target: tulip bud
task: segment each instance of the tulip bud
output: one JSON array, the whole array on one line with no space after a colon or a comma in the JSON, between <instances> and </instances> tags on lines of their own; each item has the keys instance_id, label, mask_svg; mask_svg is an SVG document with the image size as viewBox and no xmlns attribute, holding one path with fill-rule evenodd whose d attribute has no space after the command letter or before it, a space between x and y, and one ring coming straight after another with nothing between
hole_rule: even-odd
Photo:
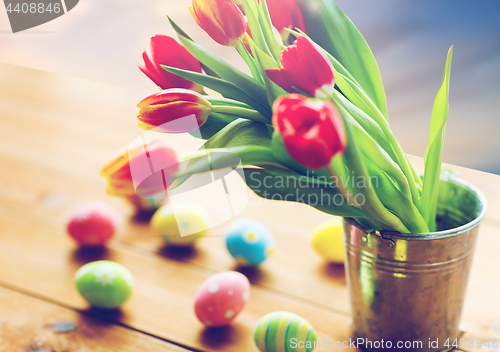
<instances>
[{"instance_id":1,"label":"tulip bud","mask_svg":"<svg viewBox=\"0 0 500 352\"><path fill-rule=\"evenodd\" d=\"M236 4L227 2L223 0L193 0L193 5L189 7L190 12L197 23L202 29L206 31L209 36L218 43L225 46L231 46L236 47L239 43L240 39L244 36L247 26L247 22L246 18Z\"/></svg>"},{"instance_id":2,"label":"tulip bud","mask_svg":"<svg viewBox=\"0 0 500 352\"><path fill-rule=\"evenodd\" d=\"M203 125L212 111L212 106L204 97L197 93L186 89L168 89L149 96L141 101L137 106L140 110L137 115L139 122L139 127L147 130L152 129L159 132L172 133L181 133L194 131Z\"/></svg>"},{"instance_id":3,"label":"tulip bud","mask_svg":"<svg viewBox=\"0 0 500 352\"><path fill-rule=\"evenodd\" d=\"M201 92L203 87L169 72L163 69L160 65L171 66L177 68L200 73L202 72L201 65L197 59L185 48L174 39L170 37L162 35L157 35L152 37L148 48L143 54L143 58L144 62L138 64L139 69L157 85L162 89L179 88L191 89L197 92Z\"/></svg>"},{"instance_id":4,"label":"tulip bud","mask_svg":"<svg viewBox=\"0 0 500 352\"><path fill-rule=\"evenodd\" d=\"M346 147L346 136L342 118L335 106L330 101L312 100L298 94L279 97L273 104L273 125L280 135L288 152L295 160L308 168L316 170L326 166L337 153L343 153Z\"/></svg>"},{"instance_id":5,"label":"tulip bud","mask_svg":"<svg viewBox=\"0 0 500 352\"><path fill-rule=\"evenodd\" d=\"M331 96L334 91L334 70L330 61L326 55L317 49L313 43L305 37L300 35L294 43L282 52L281 57L282 69L270 69L266 70L267 77L275 83L288 92L292 93L296 88L305 93L313 97L320 98Z\"/></svg>"}]
</instances>

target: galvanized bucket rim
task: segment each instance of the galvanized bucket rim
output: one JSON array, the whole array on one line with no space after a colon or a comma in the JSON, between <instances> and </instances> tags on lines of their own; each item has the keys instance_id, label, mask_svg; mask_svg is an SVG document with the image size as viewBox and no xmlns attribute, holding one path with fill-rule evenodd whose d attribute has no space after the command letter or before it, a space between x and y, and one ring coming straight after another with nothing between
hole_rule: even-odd
<instances>
[{"instance_id":1,"label":"galvanized bucket rim","mask_svg":"<svg viewBox=\"0 0 500 352\"><path fill-rule=\"evenodd\" d=\"M365 227L359 224L353 218L344 218L345 221L369 234L375 232L384 238L398 238L408 240L432 240L455 236L465 233L478 226L485 218L487 210L487 202L483 193L471 183L453 175L448 175L444 181L454 183L466 189L475 195L481 204L482 208L479 214L475 219L461 226L446 230L428 233L407 234L394 231L376 231Z\"/></svg>"}]
</instances>

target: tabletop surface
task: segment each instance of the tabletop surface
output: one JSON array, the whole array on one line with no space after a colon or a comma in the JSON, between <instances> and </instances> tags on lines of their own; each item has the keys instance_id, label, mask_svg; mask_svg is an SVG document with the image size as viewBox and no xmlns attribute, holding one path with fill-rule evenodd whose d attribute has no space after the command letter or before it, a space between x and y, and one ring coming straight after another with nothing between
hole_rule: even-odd
<instances>
[{"instance_id":1,"label":"tabletop surface","mask_svg":"<svg viewBox=\"0 0 500 352\"><path fill-rule=\"evenodd\" d=\"M269 202L266 207L250 204L240 216L258 219L271 229L276 241L275 254L260 267L252 269L238 267L227 252L222 235L223 226L216 227L190 251L176 252L163 248L161 240L150 230L147 222L133 217L133 209L124 202L105 194L105 181L98 173L113 154L142 133L135 122L136 103L147 94L126 89L7 64L0 65L0 351L170 351L257 352L253 339L253 329L259 318L273 311L291 311L307 319L316 329L319 340L326 338L336 341L348 341L350 309L343 266L326 264L314 253L309 243L312 229L329 216L305 205ZM483 191L488 199L488 215L481 227L461 321L465 338L500 339L500 281L498 277L500 238L500 176L456 167L450 167ZM210 275L224 270L239 270L248 277L252 285L251 295L244 310L229 327L206 330L194 316L193 299L197 287ZM88 262L101 259L112 260L125 265L134 275L136 283L133 296L119 311L107 312L90 309L74 288L73 276L79 267ZM90 252L79 250L65 232L66 216L80 203L100 199L116 207L125 220L118 234L104 250ZM76 323L75 331L63 333L54 328L55 324L68 321ZM413 158L417 170L422 167L421 159ZM488 349L466 348L471 351Z\"/></svg>"}]
</instances>

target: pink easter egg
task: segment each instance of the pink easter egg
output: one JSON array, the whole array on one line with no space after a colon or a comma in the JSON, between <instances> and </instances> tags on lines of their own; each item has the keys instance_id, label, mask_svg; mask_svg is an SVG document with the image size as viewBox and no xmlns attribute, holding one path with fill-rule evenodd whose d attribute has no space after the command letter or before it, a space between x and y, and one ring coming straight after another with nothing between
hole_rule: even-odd
<instances>
[{"instance_id":1,"label":"pink easter egg","mask_svg":"<svg viewBox=\"0 0 500 352\"><path fill-rule=\"evenodd\" d=\"M243 308L250 295L250 284L247 278L243 274L232 271L226 271L211 276L200 285L195 296L195 313L199 320L207 327L219 327L229 324L239 313Z\"/></svg>"},{"instance_id":2,"label":"pink easter egg","mask_svg":"<svg viewBox=\"0 0 500 352\"><path fill-rule=\"evenodd\" d=\"M118 225L120 215L114 208L107 204L102 202L89 202L81 205L73 211L69 218L67 225L67 233L81 246L103 246L114 234Z\"/></svg>"}]
</instances>

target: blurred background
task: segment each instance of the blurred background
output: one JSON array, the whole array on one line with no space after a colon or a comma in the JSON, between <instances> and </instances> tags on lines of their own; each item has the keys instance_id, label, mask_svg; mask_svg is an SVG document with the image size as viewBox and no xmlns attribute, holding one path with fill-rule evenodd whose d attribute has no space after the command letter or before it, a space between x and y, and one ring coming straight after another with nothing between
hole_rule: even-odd
<instances>
[{"instance_id":1,"label":"blurred background","mask_svg":"<svg viewBox=\"0 0 500 352\"><path fill-rule=\"evenodd\" d=\"M454 44L450 97L450 115L448 120L443 161L484 171L500 174L500 36L500 1L490 0L336 0L338 4L357 26L371 47L378 62L387 94L391 126L406 153L423 156L427 143L427 134L433 101L441 82L447 51ZM153 34L174 35L165 16L167 13L197 41L240 69L245 70L244 64L234 50L217 45L197 26L187 10L191 0L80 0L79 4L64 16L33 29L12 34L5 9L0 8L0 61L105 83L145 92L156 92L156 87L135 67ZM123 104L136 105L136 101L123 101ZM132 118L124 116L124 122Z\"/></svg>"}]
</instances>

